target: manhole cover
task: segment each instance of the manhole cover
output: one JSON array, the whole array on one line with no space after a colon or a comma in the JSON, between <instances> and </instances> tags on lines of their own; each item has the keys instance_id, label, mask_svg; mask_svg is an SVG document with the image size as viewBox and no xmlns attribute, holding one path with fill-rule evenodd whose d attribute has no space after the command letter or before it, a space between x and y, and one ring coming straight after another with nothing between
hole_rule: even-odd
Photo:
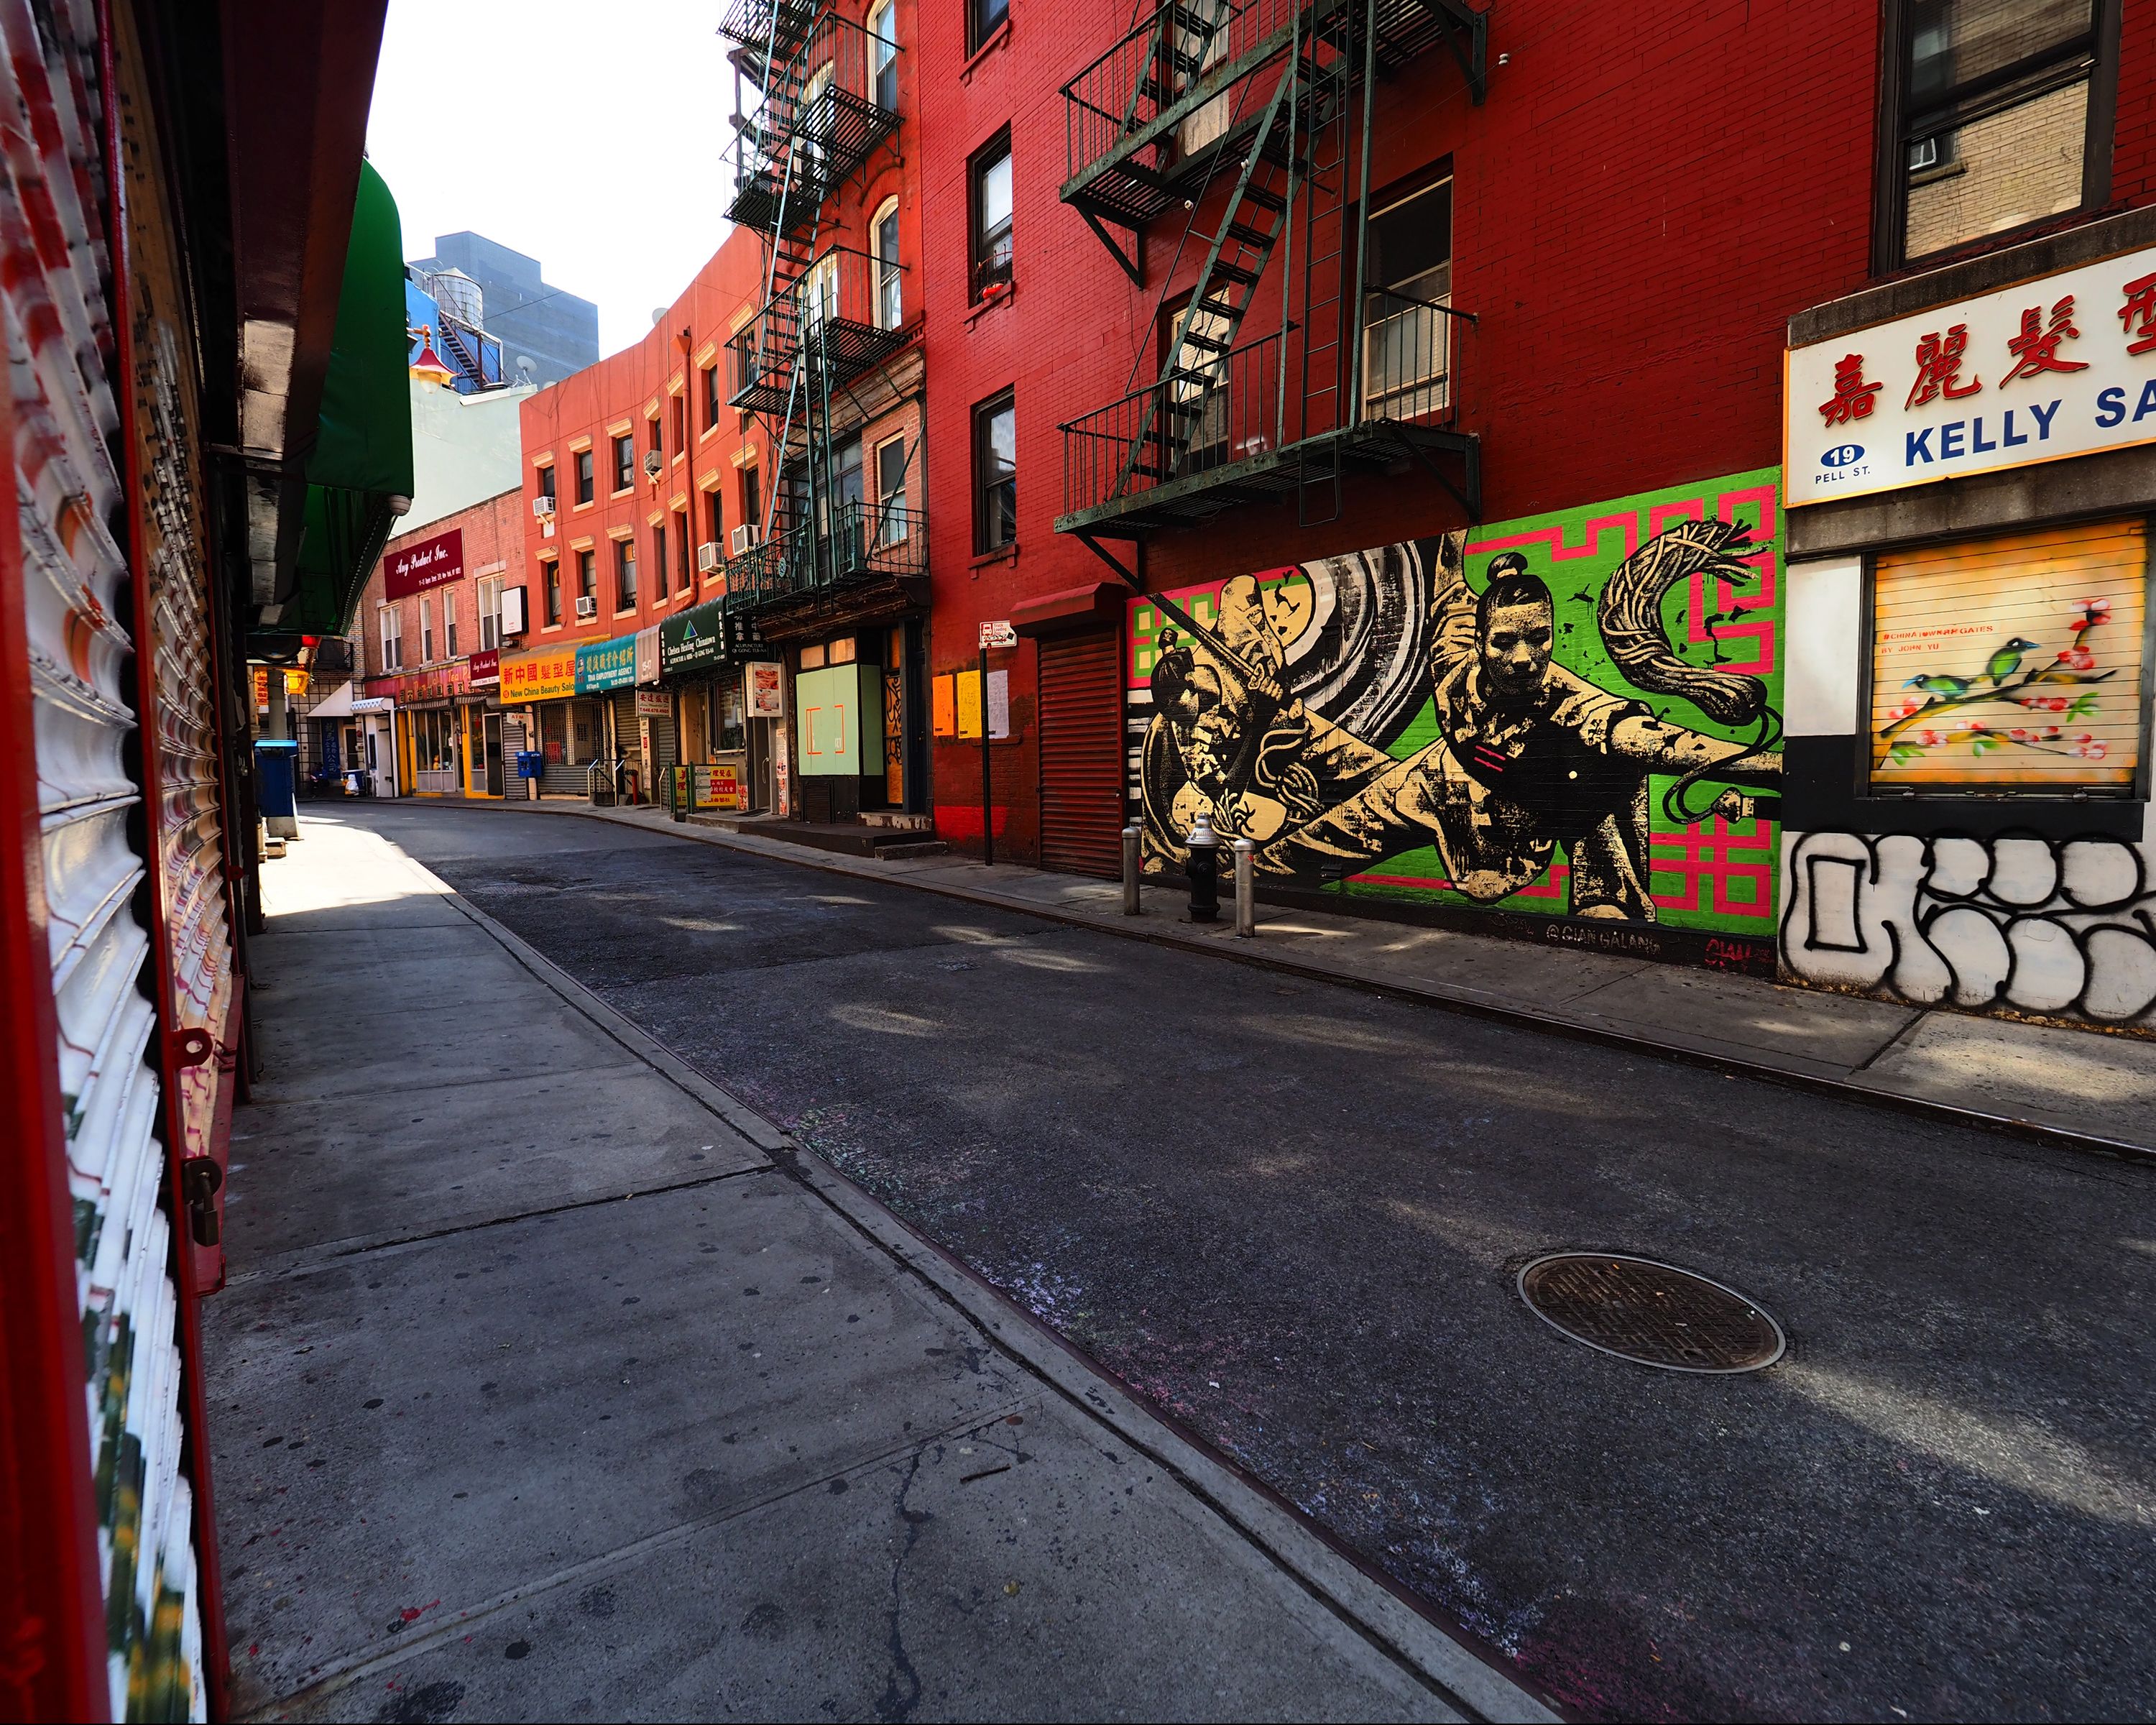
<instances>
[{"instance_id":1,"label":"manhole cover","mask_svg":"<svg viewBox=\"0 0 2156 1725\"><path fill-rule=\"evenodd\" d=\"M1560 1254L1537 1259L1519 1272L1518 1290L1529 1307L1560 1332L1589 1346L1632 1361L1663 1368L1705 1373L1738 1373L1773 1365L1785 1351L1786 1339L1777 1321L1739 1293L1697 1275L1654 1260L1620 1255Z\"/></svg>"}]
</instances>

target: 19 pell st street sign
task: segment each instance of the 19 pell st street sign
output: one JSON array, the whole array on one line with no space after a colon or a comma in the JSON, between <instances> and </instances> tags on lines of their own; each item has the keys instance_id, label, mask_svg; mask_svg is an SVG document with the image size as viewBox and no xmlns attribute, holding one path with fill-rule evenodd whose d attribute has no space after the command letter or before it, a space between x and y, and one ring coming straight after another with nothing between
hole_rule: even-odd
<instances>
[{"instance_id":1,"label":"19 pell st street sign","mask_svg":"<svg viewBox=\"0 0 2156 1725\"><path fill-rule=\"evenodd\" d=\"M2156 249L2070 270L1789 351L1785 397L1784 492L1787 506L1799 506L2156 441Z\"/></svg>"}]
</instances>

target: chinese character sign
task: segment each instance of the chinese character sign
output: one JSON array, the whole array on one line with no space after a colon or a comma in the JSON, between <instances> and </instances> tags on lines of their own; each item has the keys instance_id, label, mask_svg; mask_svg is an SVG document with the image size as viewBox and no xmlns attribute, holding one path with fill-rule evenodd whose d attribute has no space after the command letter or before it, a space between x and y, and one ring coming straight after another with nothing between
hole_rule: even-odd
<instances>
[{"instance_id":1,"label":"chinese character sign","mask_svg":"<svg viewBox=\"0 0 2156 1725\"><path fill-rule=\"evenodd\" d=\"M561 647L516 655L503 655L499 660L500 695L505 705L564 698L576 693L576 649L572 647Z\"/></svg>"},{"instance_id":2,"label":"chinese character sign","mask_svg":"<svg viewBox=\"0 0 2156 1725\"><path fill-rule=\"evenodd\" d=\"M2156 440L2156 249L2059 273L1881 324L1845 331L1790 351L1785 402L1786 501L1791 508Z\"/></svg>"}]
</instances>

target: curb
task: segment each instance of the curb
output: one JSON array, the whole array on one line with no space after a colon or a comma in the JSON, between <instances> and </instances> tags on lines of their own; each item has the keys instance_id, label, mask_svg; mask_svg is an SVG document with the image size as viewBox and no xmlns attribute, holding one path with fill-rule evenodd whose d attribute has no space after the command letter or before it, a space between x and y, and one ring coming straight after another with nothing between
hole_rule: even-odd
<instances>
[{"instance_id":1,"label":"curb","mask_svg":"<svg viewBox=\"0 0 2156 1725\"><path fill-rule=\"evenodd\" d=\"M1236 946L1178 933L1166 927L1129 927L1126 919L1092 917L947 883L927 882L849 865L844 856L773 839L742 843L749 836L706 827L658 828L597 809L567 808L560 813L649 834L714 845L741 854L860 880L870 880L1067 926L1429 1006L1507 1025L1789 1087L1865 1106L1890 1110L1937 1123L1964 1127L2059 1149L2119 1160L2156 1164L2156 1147L2017 1116L1999 1114L1825 1075L1808 1073L1737 1055L1687 1049L1627 1032L1404 982L1364 977L1306 963L1247 942ZM527 813L510 803L447 802L431 806Z\"/></svg>"}]
</instances>

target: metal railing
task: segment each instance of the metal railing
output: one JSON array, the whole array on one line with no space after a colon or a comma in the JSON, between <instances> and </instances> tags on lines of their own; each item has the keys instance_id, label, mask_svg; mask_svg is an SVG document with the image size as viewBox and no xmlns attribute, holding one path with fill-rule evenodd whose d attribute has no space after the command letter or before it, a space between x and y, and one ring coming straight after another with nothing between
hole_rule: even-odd
<instances>
[{"instance_id":1,"label":"metal railing","mask_svg":"<svg viewBox=\"0 0 2156 1725\"><path fill-rule=\"evenodd\" d=\"M994 292L1009 289L1014 281L1013 232L1007 225L1001 233L987 240L972 264L970 300L977 304Z\"/></svg>"},{"instance_id":2,"label":"metal railing","mask_svg":"<svg viewBox=\"0 0 2156 1725\"><path fill-rule=\"evenodd\" d=\"M1307 344L1275 331L1214 359L1176 370L1102 408L1064 424L1065 512L1077 512L1240 464L1311 438L1378 422L1445 429L1457 420L1460 326L1473 326L1474 315L1388 288L1365 293L1366 320L1355 344L1360 375L1346 423L1328 405L1337 393L1299 375L1311 363Z\"/></svg>"},{"instance_id":3,"label":"metal railing","mask_svg":"<svg viewBox=\"0 0 2156 1725\"><path fill-rule=\"evenodd\" d=\"M925 512L898 503L859 500L840 504L828 512L829 529L817 533L799 524L726 564L728 608L749 610L870 581L921 575L927 569L928 546Z\"/></svg>"},{"instance_id":4,"label":"metal railing","mask_svg":"<svg viewBox=\"0 0 2156 1725\"><path fill-rule=\"evenodd\" d=\"M1281 444L1281 336L1276 331L1200 366L1181 369L1059 428L1064 434L1065 511L1081 511L1246 459Z\"/></svg>"}]
</instances>

